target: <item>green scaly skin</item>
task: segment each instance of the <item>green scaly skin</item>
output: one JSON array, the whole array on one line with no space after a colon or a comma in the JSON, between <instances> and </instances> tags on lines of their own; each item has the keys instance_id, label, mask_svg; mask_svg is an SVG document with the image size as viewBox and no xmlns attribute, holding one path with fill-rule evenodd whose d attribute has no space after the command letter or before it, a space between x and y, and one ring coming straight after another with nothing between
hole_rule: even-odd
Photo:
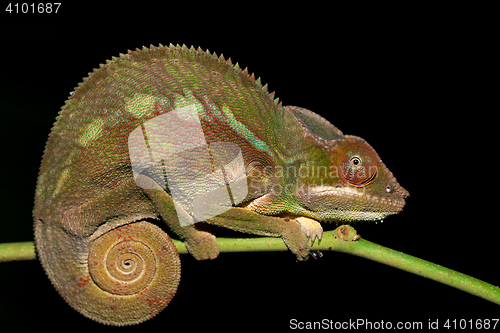
<instances>
[{"instance_id":1,"label":"green scaly skin","mask_svg":"<svg viewBox=\"0 0 500 333\"><path fill-rule=\"evenodd\" d=\"M197 259L214 259L218 254L216 239L206 226L212 224L252 234L280 237L300 261L309 255L309 240L321 239L322 229L318 221L337 222L376 221L401 211L408 193L400 186L373 149L361 138L345 135L324 119L312 112L298 107L283 107L255 77L223 57L198 49L176 46L161 46L129 52L103 64L79 85L63 107L51 132L44 154L37 184L34 213L36 248L44 269L61 296L80 313L103 324L126 325L139 323L152 317L164 308L175 294L180 278L180 261L168 235L157 226L165 223L176 236L184 241L190 253ZM178 215L192 218L181 206L175 206L169 190L156 183L153 176L142 175L134 180L129 153L135 142L127 142L131 132L153 118L186 106L196 107L207 142L228 142L236 144L241 149L247 177L248 193L244 201L221 214L199 223L181 227ZM139 180L150 185L146 189L137 185ZM184 168L180 158L177 167ZM175 146L181 142L168 142Z\"/></svg>"}]
</instances>

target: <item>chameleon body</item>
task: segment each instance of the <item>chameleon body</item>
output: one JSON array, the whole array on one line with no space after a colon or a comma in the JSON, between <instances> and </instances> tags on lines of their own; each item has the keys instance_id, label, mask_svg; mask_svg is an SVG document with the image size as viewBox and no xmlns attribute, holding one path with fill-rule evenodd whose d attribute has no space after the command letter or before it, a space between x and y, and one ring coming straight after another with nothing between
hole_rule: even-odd
<instances>
[{"instance_id":1,"label":"chameleon body","mask_svg":"<svg viewBox=\"0 0 500 333\"><path fill-rule=\"evenodd\" d=\"M182 240L195 259L212 259L218 256L217 240L207 227L211 224L258 235L280 237L300 261L309 255L309 241L321 238L322 228L318 221L335 222L377 221L402 210L407 194L370 145L361 138L344 134L320 116L303 108L283 106L254 75L223 57L198 49L169 45L128 52L103 64L78 86L62 108L46 145L36 189L34 213L36 246L41 263L54 286L65 300L80 313L99 322L114 325L137 324L154 316L166 306L175 294L180 278L180 260L165 228ZM171 178L163 182L167 163L184 198L189 198L190 189L199 185L195 180L203 174L201 161L208 155L213 167L217 142L231 143L240 149L243 167L227 167L224 172L225 190L234 192L231 201L210 203L222 212L199 221L189 200L174 200ZM195 115L208 148L185 150L195 135L188 127L193 124L179 116L179 125L169 126L169 133L145 131L159 117L191 109L186 119ZM148 165L147 149L141 149L145 142L150 151L154 150L153 141L177 152L155 169L133 169L133 163ZM244 197L235 201L234 183L245 186ZM131 133L136 129L145 136L143 141L132 139ZM180 220L191 222L182 226Z\"/></svg>"}]
</instances>

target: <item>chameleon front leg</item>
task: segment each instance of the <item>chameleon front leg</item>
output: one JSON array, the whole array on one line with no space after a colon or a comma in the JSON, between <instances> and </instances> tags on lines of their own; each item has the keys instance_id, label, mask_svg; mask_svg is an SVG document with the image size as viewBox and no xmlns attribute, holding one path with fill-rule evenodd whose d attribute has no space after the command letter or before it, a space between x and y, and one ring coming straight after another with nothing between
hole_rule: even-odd
<instances>
[{"instance_id":1,"label":"chameleon front leg","mask_svg":"<svg viewBox=\"0 0 500 333\"><path fill-rule=\"evenodd\" d=\"M290 250L296 255L298 260L307 260L309 253L309 237L302 224L297 220L272 216L263 215L255 212L247 208L241 207L234 207L219 215L206 220L205 222L211 224L220 226L234 230L264 236L281 237Z\"/></svg>"}]
</instances>

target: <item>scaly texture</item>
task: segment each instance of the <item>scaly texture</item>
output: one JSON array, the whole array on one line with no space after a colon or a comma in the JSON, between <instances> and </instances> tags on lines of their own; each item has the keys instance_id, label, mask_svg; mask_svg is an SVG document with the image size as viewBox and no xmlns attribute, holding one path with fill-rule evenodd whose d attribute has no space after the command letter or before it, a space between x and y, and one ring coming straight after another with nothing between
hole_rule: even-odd
<instances>
[{"instance_id":1,"label":"scaly texture","mask_svg":"<svg viewBox=\"0 0 500 333\"><path fill-rule=\"evenodd\" d=\"M218 255L217 242L207 226L213 224L244 232L281 238L300 261L306 259L309 252L308 239L321 238L322 229L318 221L339 222L376 221L401 211L407 193L396 181L371 146L358 137L345 135L323 118L308 110L296 107L284 107L260 80L223 57L200 49L175 46L160 46L124 53L96 69L77 88L63 107L52 130L44 153L36 190L34 211L36 246L42 265L56 288L69 304L84 315L105 324L126 325L141 322L158 313L174 295L180 275L180 262L167 234L154 224L163 223L186 244L187 249L196 259L213 259ZM202 181L207 161L214 167L219 143L231 144L240 149L246 177L241 178L238 167L232 164L223 171L228 191L245 184L247 190L245 196L236 202L234 192L230 203L212 202L210 197L196 204L216 209L225 208L222 213L204 217L195 211L191 200L174 200L174 189L182 193L176 198L187 198L210 183ZM167 159L172 177L165 182L165 165L147 169L153 152L159 148L177 152ZM202 136L198 138L190 114L185 111L193 109L202 129ZM162 117L172 115L174 110L179 114L175 124L158 125ZM195 138L210 144L211 148L187 147ZM141 150L142 138L132 135L137 128L143 134L148 150ZM151 126L157 126L158 131L148 131ZM192 221L181 227L181 221ZM140 152L132 157L131 151Z\"/></svg>"}]
</instances>

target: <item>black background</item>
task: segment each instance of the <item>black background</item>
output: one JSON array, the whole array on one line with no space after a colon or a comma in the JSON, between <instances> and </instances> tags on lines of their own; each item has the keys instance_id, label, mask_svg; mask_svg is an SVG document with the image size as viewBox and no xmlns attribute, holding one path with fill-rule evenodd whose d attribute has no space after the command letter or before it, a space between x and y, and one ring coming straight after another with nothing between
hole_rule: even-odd
<instances>
[{"instance_id":1,"label":"black background","mask_svg":"<svg viewBox=\"0 0 500 333\"><path fill-rule=\"evenodd\" d=\"M372 145L398 180L411 194L402 213L386 219L383 224L359 224L354 226L363 238L467 274L497 285L499 280L495 229L498 220L495 193L497 172L494 110L498 112L498 104L492 106L490 43L483 33L488 29L487 22L471 23L472 14L456 15L449 8L440 12L394 8L389 12L384 9L273 8L263 4L242 8L213 4L204 9L190 3L178 8L137 3L129 8L83 3L79 6L63 3L58 14L47 15L2 13L0 92L1 198L0 242L33 241L32 210L37 174L46 140L59 109L77 84L102 62L128 50L151 45L186 44L223 54L260 77L284 104L304 107L322 115L345 133L361 136ZM177 294L167 308L156 317L132 329L217 329L221 331L247 329L287 329L292 318L302 321L365 319L376 321L422 321L425 328L429 320L498 318L498 305L433 281L380 264L345 254L328 252L320 259L296 263L293 254L285 253L222 254L214 261L198 262L188 255L182 255L182 278ZM70 308L54 290L37 261L0 263L0 326L20 329L71 328L98 330L106 328L85 318Z\"/></svg>"}]
</instances>

